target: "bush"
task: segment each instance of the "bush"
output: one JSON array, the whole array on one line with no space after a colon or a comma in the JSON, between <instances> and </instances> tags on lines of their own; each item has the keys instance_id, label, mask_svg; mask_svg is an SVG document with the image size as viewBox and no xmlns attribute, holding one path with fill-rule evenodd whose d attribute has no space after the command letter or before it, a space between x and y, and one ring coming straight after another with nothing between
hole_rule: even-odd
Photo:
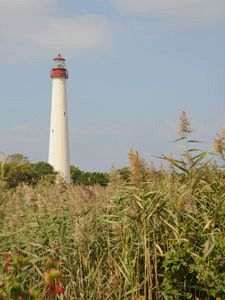
<instances>
[{"instance_id":1,"label":"bush","mask_svg":"<svg viewBox=\"0 0 225 300\"><path fill-rule=\"evenodd\" d=\"M129 168L130 167L123 167L123 168L118 170L119 173L123 181L127 182L128 183L130 182L131 172Z\"/></svg>"},{"instance_id":2,"label":"bush","mask_svg":"<svg viewBox=\"0 0 225 300\"><path fill-rule=\"evenodd\" d=\"M81 176L83 172L84 171L82 171L78 168L72 165L70 167L70 175L72 183L73 183L75 184L80 175Z\"/></svg>"},{"instance_id":3,"label":"bush","mask_svg":"<svg viewBox=\"0 0 225 300\"><path fill-rule=\"evenodd\" d=\"M40 180L40 179L51 175L53 176L53 178L56 173L51 165L46 162L39 162L35 164L31 164L27 162L22 164L19 164L2 162L1 165L1 176L3 181L5 181L5 188L8 189L17 187L22 182L28 185L33 185L37 184Z\"/></svg>"},{"instance_id":4,"label":"bush","mask_svg":"<svg viewBox=\"0 0 225 300\"><path fill-rule=\"evenodd\" d=\"M17 187L21 182L25 183L29 185L35 185L38 181L39 178L38 175L34 170L31 164L25 163L26 164L22 164L14 166L10 169L8 174L5 180L6 181L6 185L5 188L8 189Z\"/></svg>"},{"instance_id":5,"label":"bush","mask_svg":"<svg viewBox=\"0 0 225 300\"><path fill-rule=\"evenodd\" d=\"M73 184L80 185L88 186L92 186L96 184L98 184L102 186L107 186L107 185L109 181L108 176L106 173L96 172L87 172L81 171L78 167L72 166L70 166L70 176Z\"/></svg>"},{"instance_id":6,"label":"bush","mask_svg":"<svg viewBox=\"0 0 225 300\"><path fill-rule=\"evenodd\" d=\"M77 178L76 183L77 185L81 185L81 184L86 186L98 184L102 186L107 186L109 180L107 174L103 173L95 172L91 173L89 172L85 172L87 173L83 173Z\"/></svg>"},{"instance_id":7,"label":"bush","mask_svg":"<svg viewBox=\"0 0 225 300\"><path fill-rule=\"evenodd\" d=\"M39 179L44 176L51 174L55 174L54 168L49 163L45 162L39 162L32 165L34 171L37 175Z\"/></svg>"}]
</instances>

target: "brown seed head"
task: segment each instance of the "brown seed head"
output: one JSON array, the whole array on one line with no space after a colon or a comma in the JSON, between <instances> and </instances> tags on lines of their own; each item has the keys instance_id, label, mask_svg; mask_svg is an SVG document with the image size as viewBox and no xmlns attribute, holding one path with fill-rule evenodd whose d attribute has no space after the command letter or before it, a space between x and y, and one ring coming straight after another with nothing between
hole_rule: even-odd
<instances>
[{"instance_id":1,"label":"brown seed head","mask_svg":"<svg viewBox=\"0 0 225 300\"><path fill-rule=\"evenodd\" d=\"M192 131L190 127L190 120L187 116L187 112L184 110L182 110L181 115L180 115L178 124L179 130L178 135L179 133L180 137L185 137L187 133L191 132Z\"/></svg>"},{"instance_id":2,"label":"brown seed head","mask_svg":"<svg viewBox=\"0 0 225 300\"><path fill-rule=\"evenodd\" d=\"M216 152L222 156L222 158L224 157L225 147L225 128L222 129L220 134L217 134L217 138L214 139L214 148Z\"/></svg>"}]
</instances>

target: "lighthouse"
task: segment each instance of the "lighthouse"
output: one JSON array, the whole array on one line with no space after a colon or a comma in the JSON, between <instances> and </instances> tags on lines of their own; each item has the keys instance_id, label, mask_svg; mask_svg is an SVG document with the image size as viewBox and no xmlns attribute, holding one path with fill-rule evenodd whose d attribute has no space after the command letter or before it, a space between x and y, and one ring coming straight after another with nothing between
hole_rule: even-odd
<instances>
[{"instance_id":1,"label":"lighthouse","mask_svg":"<svg viewBox=\"0 0 225 300\"><path fill-rule=\"evenodd\" d=\"M52 91L51 114L50 130L49 153L49 157L48 161L54 168L58 173L60 177L68 183L70 183L70 176L69 153L68 123L67 103L66 90L66 80L68 77L68 72L65 66L65 59L59 54L53 61L53 67L51 71L50 76L52 79Z\"/></svg>"}]
</instances>

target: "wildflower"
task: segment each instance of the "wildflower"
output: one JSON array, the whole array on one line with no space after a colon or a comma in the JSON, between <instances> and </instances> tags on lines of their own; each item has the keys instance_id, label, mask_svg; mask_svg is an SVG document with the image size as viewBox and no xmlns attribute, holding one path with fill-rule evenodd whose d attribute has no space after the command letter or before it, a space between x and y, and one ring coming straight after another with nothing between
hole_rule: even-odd
<instances>
[{"instance_id":1,"label":"wildflower","mask_svg":"<svg viewBox=\"0 0 225 300\"><path fill-rule=\"evenodd\" d=\"M7 272L9 265L9 261L11 260L7 260L4 265L4 271Z\"/></svg>"},{"instance_id":2,"label":"wildflower","mask_svg":"<svg viewBox=\"0 0 225 300\"><path fill-rule=\"evenodd\" d=\"M3 258L7 258L12 256L11 255L10 253L5 253L4 255L3 253Z\"/></svg>"},{"instance_id":3,"label":"wildflower","mask_svg":"<svg viewBox=\"0 0 225 300\"><path fill-rule=\"evenodd\" d=\"M5 261L4 267L3 267L5 272L7 272L8 271L9 263L11 259L11 254L9 253L5 253L7 254L3 254L3 258L7 258L6 263Z\"/></svg>"},{"instance_id":4,"label":"wildflower","mask_svg":"<svg viewBox=\"0 0 225 300\"><path fill-rule=\"evenodd\" d=\"M64 288L61 286L57 284L56 283L55 288L56 293L64 293Z\"/></svg>"},{"instance_id":5,"label":"wildflower","mask_svg":"<svg viewBox=\"0 0 225 300\"><path fill-rule=\"evenodd\" d=\"M53 285L49 285L48 288L48 296L55 295L53 294L58 293L63 294L65 290L64 289L63 287L57 284Z\"/></svg>"}]
</instances>

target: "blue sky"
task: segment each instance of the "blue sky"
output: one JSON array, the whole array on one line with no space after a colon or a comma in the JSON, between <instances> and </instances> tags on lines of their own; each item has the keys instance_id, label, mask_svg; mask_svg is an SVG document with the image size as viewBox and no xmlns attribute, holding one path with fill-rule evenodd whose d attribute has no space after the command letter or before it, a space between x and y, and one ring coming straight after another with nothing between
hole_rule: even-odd
<instances>
[{"instance_id":1,"label":"blue sky","mask_svg":"<svg viewBox=\"0 0 225 300\"><path fill-rule=\"evenodd\" d=\"M127 165L127 153L130 147L137 148L146 161L154 160L157 164L156 156L177 151L171 141L177 138L177 121L182 109L186 109L192 120L193 127L197 130L194 137L205 141L204 149L210 148L216 135L225 125L225 65L224 61L225 45L225 0L81 0L74 1L64 0L0 0L0 31L1 45L0 49L1 81L0 134L0 151L7 153L22 153L28 156L32 162L48 160L48 152L51 94L51 80L49 76L53 58L60 52L65 59L69 75L67 83L67 97L69 113L70 155L71 163L86 171L109 171L113 163L119 168Z\"/></svg>"}]
</instances>

